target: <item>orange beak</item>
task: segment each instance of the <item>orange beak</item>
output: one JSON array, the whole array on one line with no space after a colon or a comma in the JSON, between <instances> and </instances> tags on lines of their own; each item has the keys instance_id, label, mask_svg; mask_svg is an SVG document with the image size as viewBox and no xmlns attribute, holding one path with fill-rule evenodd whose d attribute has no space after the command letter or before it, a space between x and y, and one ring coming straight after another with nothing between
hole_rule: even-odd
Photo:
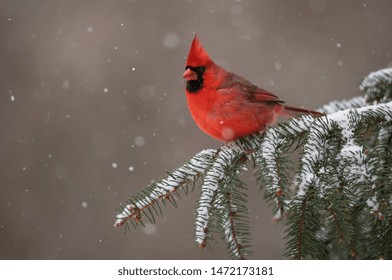
<instances>
[{"instance_id":1,"label":"orange beak","mask_svg":"<svg viewBox=\"0 0 392 280\"><path fill-rule=\"evenodd\" d=\"M187 80L187 81L192 80L197 80L197 74L189 68L187 69L186 70L183 75L183 78Z\"/></svg>"}]
</instances>

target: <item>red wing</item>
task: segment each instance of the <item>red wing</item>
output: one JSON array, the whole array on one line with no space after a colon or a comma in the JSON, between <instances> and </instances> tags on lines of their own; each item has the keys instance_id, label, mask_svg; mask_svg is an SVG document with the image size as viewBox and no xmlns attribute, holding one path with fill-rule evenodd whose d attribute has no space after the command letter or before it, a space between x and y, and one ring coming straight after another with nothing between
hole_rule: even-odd
<instances>
[{"instance_id":1,"label":"red wing","mask_svg":"<svg viewBox=\"0 0 392 280\"><path fill-rule=\"evenodd\" d=\"M255 101L260 102L269 102L284 103L284 101L280 100L277 96L263 89L259 88L253 94Z\"/></svg>"},{"instance_id":2,"label":"red wing","mask_svg":"<svg viewBox=\"0 0 392 280\"><path fill-rule=\"evenodd\" d=\"M260 102L283 103L285 102L281 100L275 95L253 84L244 78L238 75L233 73L227 72L228 73L224 80L216 89L222 92L229 92L234 89L237 91L241 92L248 98L253 101Z\"/></svg>"}]
</instances>

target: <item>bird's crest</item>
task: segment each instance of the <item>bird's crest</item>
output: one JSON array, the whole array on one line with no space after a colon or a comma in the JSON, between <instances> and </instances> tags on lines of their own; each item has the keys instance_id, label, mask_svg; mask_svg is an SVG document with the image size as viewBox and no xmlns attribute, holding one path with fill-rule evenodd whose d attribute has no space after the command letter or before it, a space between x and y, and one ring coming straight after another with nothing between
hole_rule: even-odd
<instances>
[{"instance_id":1,"label":"bird's crest","mask_svg":"<svg viewBox=\"0 0 392 280\"><path fill-rule=\"evenodd\" d=\"M186 66L198 67L199 66L205 66L208 62L212 62L208 54L202 45L197 35L198 34L196 34L192 42L190 50L187 57Z\"/></svg>"}]
</instances>

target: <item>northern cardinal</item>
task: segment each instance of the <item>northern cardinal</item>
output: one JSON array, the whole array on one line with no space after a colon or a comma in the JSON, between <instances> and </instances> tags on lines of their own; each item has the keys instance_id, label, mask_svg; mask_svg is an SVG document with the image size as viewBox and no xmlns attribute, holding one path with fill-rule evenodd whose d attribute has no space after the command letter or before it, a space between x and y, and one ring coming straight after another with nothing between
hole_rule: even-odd
<instances>
[{"instance_id":1,"label":"northern cardinal","mask_svg":"<svg viewBox=\"0 0 392 280\"><path fill-rule=\"evenodd\" d=\"M263 131L267 126L276 123L278 115L287 116L291 116L289 112L311 114L315 116L323 115L322 113L300 108L283 105L284 101L280 100L277 96L253 84L244 78L233 73L227 71L213 62L201 44L197 34L193 39L186 63L185 71L183 77L186 81L186 96L189 109L194 120L201 130L212 137L224 142L227 142L243 136L249 135L259 131Z\"/></svg>"}]
</instances>

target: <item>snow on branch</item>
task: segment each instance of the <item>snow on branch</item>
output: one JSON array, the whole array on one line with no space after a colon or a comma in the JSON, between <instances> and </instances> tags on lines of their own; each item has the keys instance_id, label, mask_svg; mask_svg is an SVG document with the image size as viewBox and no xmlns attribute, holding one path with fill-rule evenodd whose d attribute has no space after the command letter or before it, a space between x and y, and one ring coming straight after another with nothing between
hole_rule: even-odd
<instances>
[{"instance_id":1,"label":"snow on branch","mask_svg":"<svg viewBox=\"0 0 392 280\"><path fill-rule=\"evenodd\" d=\"M390 154L377 152L380 146L380 142L373 142L374 147L367 145L367 133L380 134L379 130L381 126L389 129L382 132L382 139L387 138L391 141L392 102L368 106L357 109L349 109L319 118L310 126L301 161L299 174L296 178L297 190L288 211L295 214L290 217L291 221L287 236L290 258L320 258L318 254L323 251L313 252L315 236L320 236L319 230L324 231L327 236L326 240L338 240L342 244L337 251L347 250L346 256L356 257L359 245L355 244L357 238L356 234L363 232L364 221L366 213L370 213L383 220L386 215L385 211L390 211L392 198L391 191L385 191L385 181L389 182L377 174L391 174ZM384 161L389 161L389 164L381 165ZM313 228L308 228L311 223ZM380 205L385 206L382 210ZM324 250L331 250L326 247ZM380 197L381 192L384 196ZM372 223L367 224L371 227Z\"/></svg>"},{"instance_id":2,"label":"snow on branch","mask_svg":"<svg viewBox=\"0 0 392 280\"><path fill-rule=\"evenodd\" d=\"M360 90L365 92L365 96L361 96L346 100L338 100L332 101L316 110L323 112L327 114L331 114L343 110L353 108L360 108L368 105L373 102L388 102L392 97L392 68L385 68L371 73L366 77L363 80L359 88Z\"/></svg>"},{"instance_id":3,"label":"snow on branch","mask_svg":"<svg viewBox=\"0 0 392 280\"><path fill-rule=\"evenodd\" d=\"M358 96L360 97L355 97L351 99L346 100L332 101L327 104L323 105L322 107L318 109L318 111L323 112L327 114L331 114L339 111L354 108L360 108L368 105L366 101L366 98L362 96Z\"/></svg>"},{"instance_id":4,"label":"snow on branch","mask_svg":"<svg viewBox=\"0 0 392 280\"><path fill-rule=\"evenodd\" d=\"M360 121L366 118L367 122L378 118L378 122L390 122L392 119L392 102L384 104L373 105L357 109L349 109L342 111L317 119L310 128L308 136L308 140L304 147L305 153L302 158L303 168L301 174L300 187L297 195L304 195L305 189L302 187L314 180L317 173L311 166L320 162L323 158L323 154L328 146L326 142L328 135L332 133L334 129L339 129L342 142L342 146L337 159L343 164L340 170L345 178L353 183L365 181L371 184L376 179L372 177L372 167L364 165L366 164L364 147L359 145L357 139L358 135L355 135Z\"/></svg>"},{"instance_id":5,"label":"snow on branch","mask_svg":"<svg viewBox=\"0 0 392 280\"><path fill-rule=\"evenodd\" d=\"M245 204L246 200L246 186L238 177L242 172L247 170L245 163L240 163L238 167L228 172L226 181L218 190L216 202L214 205L215 210L212 212L217 218L217 223L220 227L224 238L226 241L230 255L237 259L245 259L250 253L249 248L250 246L248 209Z\"/></svg>"},{"instance_id":6,"label":"snow on branch","mask_svg":"<svg viewBox=\"0 0 392 280\"><path fill-rule=\"evenodd\" d=\"M221 205L222 199L217 198L219 191L227 181L228 176L230 169L245 157L257 149L258 139L258 133L253 137L245 137L229 143L220 148L213 164L206 174L201 191L201 196L199 200L199 205L196 211L196 241L203 249L206 245L207 239L209 235L211 218L211 214L214 210L223 208L222 203ZM230 223L228 215L226 223ZM233 239L232 238L228 238L229 242ZM228 235L226 231L226 236Z\"/></svg>"},{"instance_id":7,"label":"snow on branch","mask_svg":"<svg viewBox=\"0 0 392 280\"><path fill-rule=\"evenodd\" d=\"M181 166L168 176L165 178L149 186L141 193L132 196L122 208L116 216L116 218L114 226L118 227L123 225L128 219L133 219L136 223L141 221L143 212L153 223L154 213L159 215L161 211L158 203L166 199L174 203L174 199L170 194L176 192L180 187L186 186L189 182L195 182L211 165L216 154L216 150L210 149L202 151L189 160L188 162ZM146 214L145 210L149 211L150 215ZM159 211L153 206L157 205ZM154 210L153 214L150 209L150 208Z\"/></svg>"},{"instance_id":8,"label":"snow on branch","mask_svg":"<svg viewBox=\"0 0 392 280\"><path fill-rule=\"evenodd\" d=\"M385 68L369 74L362 82L359 88L366 93L365 97L367 102L384 102L389 100L392 96L392 68Z\"/></svg>"},{"instance_id":9,"label":"snow on branch","mask_svg":"<svg viewBox=\"0 0 392 280\"><path fill-rule=\"evenodd\" d=\"M207 173L204 179L204 182L201 191L201 197L200 197L198 209L196 210L197 214L196 219L196 241L201 247L205 247L208 230L208 225L210 221L211 212L216 199L218 189L223 181L227 169L232 165L233 165L235 160L238 160L242 153L236 149L232 149L227 146L222 146L219 151L213 164L211 169Z\"/></svg>"}]
</instances>

